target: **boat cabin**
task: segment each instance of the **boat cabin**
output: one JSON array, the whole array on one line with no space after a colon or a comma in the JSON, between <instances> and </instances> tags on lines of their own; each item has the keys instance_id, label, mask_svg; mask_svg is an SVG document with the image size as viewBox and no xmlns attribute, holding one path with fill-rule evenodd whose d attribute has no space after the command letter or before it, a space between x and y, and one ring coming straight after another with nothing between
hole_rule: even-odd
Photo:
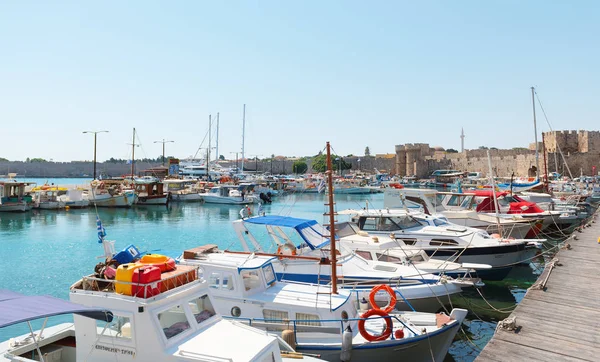
<instances>
[{"instance_id":1,"label":"boat cabin","mask_svg":"<svg viewBox=\"0 0 600 362\"><path fill-rule=\"evenodd\" d=\"M26 211L31 209L33 204L33 200L31 195L27 189L30 185L35 185L35 183L28 182L6 181L0 181L0 211Z\"/></svg>"},{"instance_id":2,"label":"boat cabin","mask_svg":"<svg viewBox=\"0 0 600 362\"><path fill-rule=\"evenodd\" d=\"M145 181L147 180L137 181L136 179L135 186L135 190L138 195L143 196L147 196L164 195L164 190L162 182L154 181Z\"/></svg>"}]
</instances>

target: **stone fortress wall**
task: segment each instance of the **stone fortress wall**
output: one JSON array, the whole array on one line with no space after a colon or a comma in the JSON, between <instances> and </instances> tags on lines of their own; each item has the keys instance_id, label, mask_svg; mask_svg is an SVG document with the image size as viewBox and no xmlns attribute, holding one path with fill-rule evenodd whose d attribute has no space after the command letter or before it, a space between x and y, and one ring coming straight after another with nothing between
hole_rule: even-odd
<instances>
[{"instance_id":1,"label":"stone fortress wall","mask_svg":"<svg viewBox=\"0 0 600 362\"><path fill-rule=\"evenodd\" d=\"M442 147L431 148L428 144L418 144L395 145L396 156L395 165L396 174L402 176L415 176L419 178L428 178L433 171L440 169L449 169L481 173L487 176L489 169L487 155L488 150L482 149L468 150L458 153L446 153ZM557 131L547 132L543 134L546 152L548 171L568 175L567 164L573 176L597 174L600 169L600 131ZM489 150L493 168L495 175L508 177L512 175L525 177L534 175L536 162L535 153L535 143L530 149ZM544 156L540 142L540 152L539 157L540 173L544 175ZM558 152L558 147L563 152L566 164Z\"/></svg>"}]
</instances>

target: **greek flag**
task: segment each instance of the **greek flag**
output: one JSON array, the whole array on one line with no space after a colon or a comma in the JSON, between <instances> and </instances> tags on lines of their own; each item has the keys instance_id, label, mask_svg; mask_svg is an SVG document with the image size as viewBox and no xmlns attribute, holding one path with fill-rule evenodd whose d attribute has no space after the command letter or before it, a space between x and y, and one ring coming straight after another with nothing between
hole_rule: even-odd
<instances>
[{"instance_id":1,"label":"greek flag","mask_svg":"<svg viewBox=\"0 0 600 362\"><path fill-rule=\"evenodd\" d=\"M320 193L324 191L326 186L325 180L323 178L318 186L318 193Z\"/></svg>"},{"instance_id":2,"label":"greek flag","mask_svg":"<svg viewBox=\"0 0 600 362\"><path fill-rule=\"evenodd\" d=\"M103 239L106 235L106 233L101 221L97 215L96 225L97 223L97 228L99 243L103 243Z\"/></svg>"}]
</instances>

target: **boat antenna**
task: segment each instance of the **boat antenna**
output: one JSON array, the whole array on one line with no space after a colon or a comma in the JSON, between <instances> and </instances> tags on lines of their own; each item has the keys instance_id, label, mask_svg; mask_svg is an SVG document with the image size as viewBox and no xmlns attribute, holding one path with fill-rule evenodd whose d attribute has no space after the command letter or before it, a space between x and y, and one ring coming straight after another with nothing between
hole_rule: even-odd
<instances>
[{"instance_id":1,"label":"boat antenna","mask_svg":"<svg viewBox=\"0 0 600 362\"><path fill-rule=\"evenodd\" d=\"M328 187L328 203L327 205L329 209L328 213L329 217L329 228L330 232L329 236L330 240L331 260L331 268L332 294L337 294L337 258L336 251L335 230L334 207L333 180L333 175L331 159L330 143L326 142L327 158L327 173L326 171Z\"/></svg>"},{"instance_id":2,"label":"boat antenna","mask_svg":"<svg viewBox=\"0 0 600 362\"><path fill-rule=\"evenodd\" d=\"M245 173L244 172L245 149L245 120L246 106L244 103L243 108L243 119L242 138L242 151L241 170L241 174Z\"/></svg>"},{"instance_id":3,"label":"boat antenna","mask_svg":"<svg viewBox=\"0 0 600 362\"><path fill-rule=\"evenodd\" d=\"M492 166L490 152L491 151L487 150L487 154L489 170L489 176L492 189L493 200L494 202L494 207L498 229L501 236L502 238L502 230L500 222L498 207L499 206L497 201L496 190L493 171Z\"/></svg>"},{"instance_id":4,"label":"boat antenna","mask_svg":"<svg viewBox=\"0 0 600 362\"><path fill-rule=\"evenodd\" d=\"M531 87L532 104L533 110L534 133L535 135L535 148L536 170L536 177L539 182L539 148L537 134L536 110L535 103L535 88Z\"/></svg>"}]
</instances>

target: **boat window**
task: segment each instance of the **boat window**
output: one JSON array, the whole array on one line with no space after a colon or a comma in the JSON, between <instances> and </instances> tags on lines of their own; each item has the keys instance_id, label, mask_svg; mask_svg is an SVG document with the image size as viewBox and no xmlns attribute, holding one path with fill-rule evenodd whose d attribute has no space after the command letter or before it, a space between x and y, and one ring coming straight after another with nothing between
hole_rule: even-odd
<instances>
[{"instance_id":1,"label":"boat window","mask_svg":"<svg viewBox=\"0 0 600 362\"><path fill-rule=\"evenodd\" d=\"M196 298L188 303L188 304L197 323L199 324L206 320L215 315L215 312L209 297L205 294L203 296Z\"/></svg>"},{"instance_id":2,"label":"boat window","mask_svg":"<svg viewBox=\"0 0 600 362\"><path fill-rule=\"evenodd\" d=\"M162 330L167 339L169 339L191 328L187 319L183 308L179 305L158 314L158 319Z\"/></svg>"},{"instance_id":3,"label":"boat window","mask_svg":"<svg viewBox=\"0 0 600 362\"><path fill-rule=\"evenodd\" d=\"M424 262L425 260L425 259L422 254L417 254L412 256L408 259L413 262Z\"/></svg>"},{"instance_id":4,"label":"boat window","mask_svg":"<svg viewBox=\"0 0 600 362\"><path fill-rule=\"evenodd\" d=\"M371 253L367 251L355 250L355 253L361 257L368 260L372 260L372 258Z\"/></svg>"},{"instance_id":5,"label":"boat window","mask_svg":"<svg viewBox=\"0 0 600 362\"><path fill-rule=\"evenodd\" d=\"M361 230L370 231L377 231L377 219L379 218L373 217L361 217L359 221L359 225Z\"/></svg>"},{"instance_id":6,"label":"boat window","mask_svg":"<svg viewBox=\"0 0 600 362\"><path fill-rule=\"evenodd\" d=\"M297 325L316 326L321 326L321 324L319 316L314 314L304 313L296 313L296 315Z\"/></svg>"},{"instance_id":7,"label":"boat window","mask_svg":"<svg viewBox=\"0 0 600 362\"><path fill-rule=\"evenodd\" d=\"M429 245L434 246L451 246L458 245L458 242L454 240L450 239L432 239L429 244Z\"/></svg>"},{"instance_id":8,"label":"boat window","mask_svg":"<svg viewBox=\"0 0 600 362\"><path fill-rule=\"evenodd\" d=\"M120 339L125 340L131 340L132 336L132 328L130 318L122 316L119 316L115 314L112 321L107 323L107 322L98 320L96 321L97 327L97 332L98 336L102 336Z\"/></svg>"},{"instance_id":9,"label":"boat window","mask_svg":"<svg viewBox=\"0 0 600 362\"><path fill-rule=\"evenodd\" d=\"M263 316L265 320L270 321L281 321L288 320L288 313L287 311L283 311L268 309L263 309Z\"/></svg>"},{"instance_id":10,"label":"boat window","mask_svg":"<svg viewBox=\"0 0 600 362\"><path fill-rule=\"evenodd\" d=\"M462 207L460 208L468 208L470 205L472 201L473 197L465 197L463 201L460 206Z\"/></svg>"},{"instance_id":11,"label":"boat window","mask_svg":"<svg viewBox=\"0 0 600 362\"><path fill-rule=\"evenodd\" d=\"M209 285L210 287L215 289L219 289L220 279L220 273L214 272L212 273L211 274L209 280Z\"/></svg>"},{"instance_id":12,"label":"boat window","mask_svg":"<svg viewBox=\"0 0 600 362\"><path fill-rule=\"evenodd\" d=\"M413 228L415 227L422 226L422 224L411 216L402 216L400 217L391 217L390 216L389 221L395 224L398 228L394 230L405 229Z\"/></svg>"},{"instance_id":13,"label":"boat window","mask_svg":"<svg viewBox=\"0 0 600 362\"><path fill-rule=\"evenodd\" d=\"M230 273L225 273L223 274L222 285L222 289L229 290L234 290L235 288L234 283L234 279L232 274Z\"/></svg>"},{"instance_id":14,"label":"boat window","mask_svg":"<svg viewBox=\"0 0 600 362\"><path fill-rule=\"evenodd\" d=\"M401 259L397 257L391 256L387 254L376 253L377 257L378 260L383 262L400 263L401 261Z\"/></svg>"},{"instance_id":15,"label":"boat window","mask_svg":"<svg viewBox=\"0 0 600 362\"><path fill-rule=\"evenodd\" d=\"M244 286L246 291L257 288L261 286L261 283L260 278L257 271L255 270L245 270L240 273L244 282Z\"/></svg>"},{"instance_id":16,"label":"boat window","mask_svg":"<svg viewBox=\"0 0 600 362\"><path fill-rule=\"evenodd\" d=\"M459 196L455 195L451 195L449 199L448 200L447 205L452 206L459 206L461 202L461 198Z\"/></svg>"},{"instance_id":17,"label":"boat window","mask_svg":"<svg viewBox=\"0 0 600 362\"><path fill-rule=\"evenodd\" d=\"M380 220L380 224L378 228L378 231L393 231L400 230L400 227L396 222L400 219L396 217L397 218L381 218Z\"/></svg>"},{"instance_id":18,"label":"boat window","mask_svg":"<svg viewBox=\"0 0 600 362\"><path fill-rule=\"evenodd\" d=\"M414 245L417 241L417 239L413 238L402 238L404 239L400 239L407 245Z\"/></svg>"},{"instance_id":19,"label":"boat window","mask_svg":"<svg viewBox=\"0 0 600 362\"><path fill-rule=\"evenodd\" d=\"M274 270L272 264L269 264L262 267L264 273L265 279L268 285L269 285L274 282L275 282L275 275Z\"/></svg>"},{"instance_id":20,"label":"boat window","mask_svg":"<svg viewBox=\"0 0 600 362\"><path fill-rule=\"evenodd\" d=\"M435 226L445 226L450 224L446 221L441 219L434 219L433 221Z\"/></svg>"}]
</instances>

